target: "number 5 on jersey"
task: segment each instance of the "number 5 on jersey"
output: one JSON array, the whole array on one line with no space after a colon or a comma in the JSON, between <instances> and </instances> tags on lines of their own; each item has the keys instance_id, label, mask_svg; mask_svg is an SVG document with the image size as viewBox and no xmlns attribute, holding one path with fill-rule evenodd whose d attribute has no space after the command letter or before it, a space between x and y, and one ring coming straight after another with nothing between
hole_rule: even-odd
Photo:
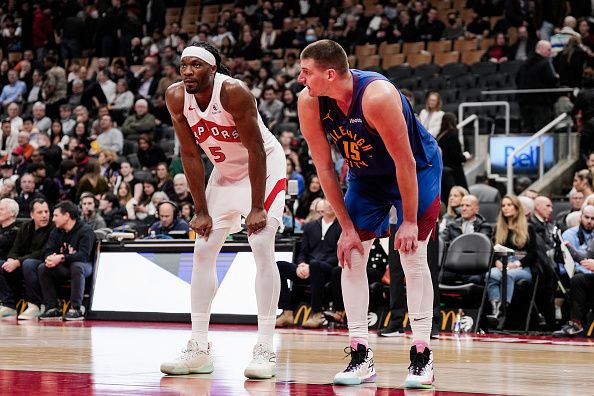
<instances>
[{"instance_id":1,"label":"number 5 on jersey","mask_svg":"<svg viewBox=\"0 0 594 396\"><path fill-rule=\"evenodd\" d=\"M209 149L213 157L215 162L219 163L225 161L226 157L224 153L222 152L222 148L218 146L213 147L211 146L210 145Z\"/></svg>"}]
</instances>

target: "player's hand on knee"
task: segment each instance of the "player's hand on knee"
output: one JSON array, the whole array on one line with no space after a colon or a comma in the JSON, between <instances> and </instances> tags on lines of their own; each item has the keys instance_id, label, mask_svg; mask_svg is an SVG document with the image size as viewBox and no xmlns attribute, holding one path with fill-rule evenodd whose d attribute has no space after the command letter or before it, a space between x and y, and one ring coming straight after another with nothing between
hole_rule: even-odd
<instances>
[{"instance_id":1,"label":"player's hand on knee","mask_svg":"<svg viewBox=\"0 0 594 396\"><path fill-rule=\"evenodd\" d=\"M257 232L262 229L266 226L267 216L266 209L252 208L245 221L248 231L248 236L252 234Z\"/></svg>"},{"instance_id":2,"label":"player's hand on knee","mask_svg":"<svg viewBox=\"0 0 594 396\"><path fill-rule=\"evenodd\" d=\"M203 237L207 241L211 230L213 225L212 218L208 214L202 213L198 213L194 215L189 224L190 228L191 228L195 231L197 235Z\"/></svg>"},{"instance_id":3,"label":"player's hand on knee","mask_svg":"<svg viewBox=\"0 0 594 396\"><path fill-rule=\"evenodd\" d=\"M343 231L339 239L337 247L337 255L340 265L344 268L351 268L351 255L353 254L353 250L356 250L362 257L364 253L363 246L359 236L355 230L351 231Z\"/></svg>"},{"instance_id":4,"label":"player's hand on knee","mask_svg":"<svg viewBox=\"0 0 594 396\"><path fill-rule=\"evenodd\" d=\"M418 245L418 228L416 223L410 222L403 222L396 233L395 236L394 248L405 254L408 254L416 252Z\"/></svg>"}]
</instances>

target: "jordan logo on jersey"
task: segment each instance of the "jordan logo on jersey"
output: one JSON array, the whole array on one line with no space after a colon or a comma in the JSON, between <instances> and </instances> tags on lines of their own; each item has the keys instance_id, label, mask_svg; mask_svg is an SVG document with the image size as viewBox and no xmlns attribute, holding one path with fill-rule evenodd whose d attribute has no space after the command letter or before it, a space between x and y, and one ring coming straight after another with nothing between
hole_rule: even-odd
<instances>
[{"instance_id":1,"label":"jordan logo on jersey","mask_svg":"<svg viewBox=\"0 0 594 396\"><path fill-rule=\"evenodd\" d=\"M222 126L210 121L201 118L196 124L191 127L193 133L197 143L200 144L202 143L211 136L216 140L224 142L235 142L240 143L241 141L239 134L235 126Z\"/></svg>"}]
</instances>

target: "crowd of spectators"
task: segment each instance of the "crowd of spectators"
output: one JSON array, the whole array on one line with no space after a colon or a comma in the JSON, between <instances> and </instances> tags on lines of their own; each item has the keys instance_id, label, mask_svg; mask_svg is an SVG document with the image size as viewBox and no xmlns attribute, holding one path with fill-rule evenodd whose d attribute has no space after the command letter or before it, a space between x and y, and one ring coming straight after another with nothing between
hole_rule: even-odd
<instances>
[{"instance_id":1,"label":"crowd of spectators","mask_svg":"<svg viewBox=\"0 0 594 396\"><path fill-rule=\"evenodd\" d=\"M95 230L133 224L140 235L155 237L161 234L186 236L193 213L193 202L174 142L170 116L163 99L166 88L181 79L178 72L182 48L194 41L211 41L219 50L232 75L244 81L258 100L258 108L268 128L277 136L286 153L287 180L297 181L297 196L287 204L284 229L309 230L315 222L325 230L330 219L320 223L326 203L307 148L300 137L296 101L301 85L297 82L299 50L315 40L326 38L338 41L349 55L354 55L357 45L484 38L494 39L481 60L500 64L513 60L522 62L515 82L518 88L548 88L560 85L583 88L577 96L523 95L518 97L523 120L533 130L552 119L557 108L571 113L582 134L582 154L594 150L594 38L591 2L567 1L566 12L529 7L529 1L467 1L463 8L443 13L426 0L361 2L351 0L261 1L239 1L221 9L214 22L197 22L186 32L178 21L165 21L167 7L184 7L184 1L57 0L10 2L0 10L1 39L0 84L1 137L0 142L0 198L12 199L18 206L16 218L35 220L35 203L45 199L50 213L64 201L79 205L75 221ZM470 230L485 232L496 242L522 248L536 244L532 222L518 221L526 212L513 196L501 198L498 191L481 180L468 187L462 166L468 157L457 138L455 115L444 110L440 93L429 91L419 117L442 147L447 175L442 195L447 211L441 223L441 236L448 240ZM569 213L556 219L560 229L569 229L576 217L587 235L591 215L577 203L594 192L589 170L577 172ZM496 223L490 224L480 215L481 202L499 202L505 207ZM527 278L537 269L526 258L510 263ZM337 153L333 153L341 186L346 187L348 168ZM489 280L489 300L501 303L494 282L500 282L496 265ZM577 263L579 275L592 276L590 255ZM531 216L552 225L550 214L541 216L537 197ZM301 262L286 276L307 279ZM0 250L0 259L12 263L25 252L15 252L12 256ZM315 326L320 325L320 296L315 297ZM32 290L33 307L43 303L40 290ZM582 307L572 309L572 325L581 320ZM551 232L542 235L546 247L551 245ZM572 248L585 250L588 238ZM67 205L59 214L76 213ZM37 252L34 258L48 261L45 255ZM404 92L414 106L415 95ZM559 276L565 276L563 265L558 267ZM88 272L84 264L81 269L84 278ZM37 272L25 265L22 271ZM52 299L52 288L44 287ZM326 280L327 274L314 281Z\"/></svg>"}]
</instances>

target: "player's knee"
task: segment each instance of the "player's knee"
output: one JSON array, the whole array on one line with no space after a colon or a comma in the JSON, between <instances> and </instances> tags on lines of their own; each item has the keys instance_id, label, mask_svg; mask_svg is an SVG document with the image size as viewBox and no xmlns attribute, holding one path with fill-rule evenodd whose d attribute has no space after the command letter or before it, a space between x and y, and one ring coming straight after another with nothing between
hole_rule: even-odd
<instances>
[{"instance_id":1,"label":"player's knee","mask_svg":"<svg viewBox=\"0 0 594 396\"><path fill-rule=\"evenodd\" d=\"M251 234L248 241L252 250L255 254L266 253L273 250L273 246L275 241L274 237L275 236L265 232L260 232Z\"/></svg>"}]
</instances>

